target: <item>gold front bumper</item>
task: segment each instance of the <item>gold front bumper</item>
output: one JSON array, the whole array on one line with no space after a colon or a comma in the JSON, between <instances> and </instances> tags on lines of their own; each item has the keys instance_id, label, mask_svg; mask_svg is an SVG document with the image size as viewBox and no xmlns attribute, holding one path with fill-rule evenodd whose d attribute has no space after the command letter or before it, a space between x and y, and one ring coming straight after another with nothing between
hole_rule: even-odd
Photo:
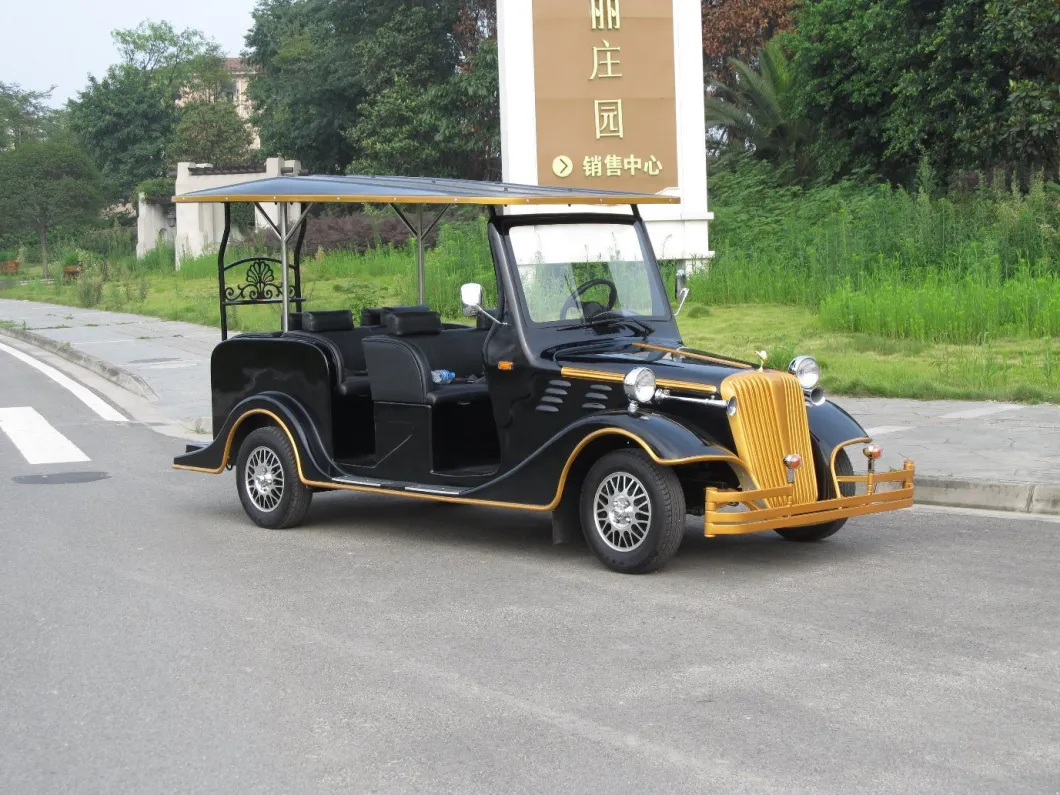
<instances>
[{"instance_id":1,"label":"gold front bumper","mask_svg":"<svg viewBox=\"0 0 1060 795\"><path fill-rule=\"evenodd\" d=\"M836 477L838 483L864 484L865 494L806 503L796 503L796 487L791 484L779 487L746 491L706 489L705 534L708 538L720 535L734 535L822 524L839 519L907 508L913 506L915 466L912 461L906 461L903 469L882 473ZM717 509L734 503L746 506L749 510L737 511L721 511ZM877 486L882 483L897 483L899 487L878 491ZM776 507L760 507L767 504Z\"/></svg>"}]
</instances>

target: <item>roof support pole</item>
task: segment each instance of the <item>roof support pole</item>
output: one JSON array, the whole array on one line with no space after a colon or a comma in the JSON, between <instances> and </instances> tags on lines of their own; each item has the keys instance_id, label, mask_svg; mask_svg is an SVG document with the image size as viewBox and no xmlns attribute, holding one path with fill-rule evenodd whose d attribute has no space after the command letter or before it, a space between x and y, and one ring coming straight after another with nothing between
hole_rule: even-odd
<instances>
[{"instance_id":1,"label":"roof support pole","mask_svg":"<svg viewBox=\"0 0 1060 795\"><path fill-rule=\"evenodd\" d=\"M280 237L282 278L281 277L282 300L282 316L281 330L286 333L289 329L289 295L288 284L289 280L288 269L288 206L286 202L278 203L279 225L278 233Z\"/></svg>"},{"instance_id":2,"label":"roof support pole","mask_svg":"<svg viewBox=\"0 0 1060 795\"><path fill-rule=\"evenodd\" d=\"M420 305L426 305L425 284L425 258L424 227L424 217L423 206L422 204L417 207L417 249L418 293L418 300Z\"/></svg>"},{"instance_id":3,"label":"roof support pole","mask_svg":"<svg viewBox=\"0 0 1060 795\"><path fill-rule=\"evenodd\" d=\"M227 340L228 336L226 296L225 261L226 251L231 229L231 206L230 202L224 202L224 229L218 252L218 276L220 317L222 341Z\"/></svg>"},{"instance_id":4,"label":"roof support pole","mask_svg":"<svg viewBox=\"0 0 1060 795\"><path fill-rule=\"evenodd\" d=\"M426 304L425 285L425 237L431 233L442 219L445 214L452 205L447 203L426 228L424 226L424 204L417 205L417 216L415 226L395 203L390 203L391 207L408 230L417 240L417 267L419 288L418 297L420 304Z\"/></svg>"}]
</instances>

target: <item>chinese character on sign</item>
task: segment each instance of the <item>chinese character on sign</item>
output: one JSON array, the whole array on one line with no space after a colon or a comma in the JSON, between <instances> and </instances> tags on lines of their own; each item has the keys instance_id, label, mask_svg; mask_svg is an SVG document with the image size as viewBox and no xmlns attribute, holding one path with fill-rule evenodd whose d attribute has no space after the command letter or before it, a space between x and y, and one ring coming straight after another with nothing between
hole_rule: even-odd
<instances>
[{"instance_id":1,"label":"chinese character on sign","mask_svg":"<svg viewBox=\"0 0 1060 795\"><path fill-rule=\"evenodd\" d=\"M603 160L601 156L585 156L583 166L586 177L598 177L602 176Z\"/></svg>"},{"instance_id":2,"label":"chinese character on sign","mask_svg":"<svg viewBox=\"0 0 1060 795\"><path fill-rule=\"evenodd\" d=\"M623 77L621 73L615 71L615 67L619 66L621 62L614 56L622 50L619 46L611 46L609 41L605 39L602 47L593 47L594 68L589 80Z\"/></svg>"},{"instance_id":3,"label":"chinese character on sign","mask_svg":"<svg viewBox=\"0 0 1060 795\"><path fill-rule=\"evenodd\" d=\"M628 170L631 176L636 174L638 170L641 170L643 165L642 160L632 155L625 159L624 164L625 169Z\"/></svg>"},{"instance_id":4,"label":"chinese character on sign","mask_svg":"<svg viewBox=\"0 0 1060 795\"><path fill-rule=\"evenodd\" d=\"M621 30L620 5L620 0L590 0L591 7L592 25L592 30Z\"/></svg>"},{"instance_id":5,"label":"chinese character on sign","mask_svg":"<svg viewBox=\"0 0 1060 795\"><path fill-rule=\"evenodd\" d=\"M622 176L622 160L620 156L614 155L608 155L605 159L607 177Z\"/></svg>"},{"instance_id":6,"label":"chinese character on sign","mask_svg":"<svg viewBox=\"0 0 1060 795\"><path fill-rule=\"evenodd\" d=\"M659 176L663 168L662 163L653 155L648 162L645 163L643 168L646 173L651 176Z\"/></svg>"},{"instance_id":7,"label":"chinese character on sign","mask_svg":"<svg viewBox=\"0 0 1060 795\"><path fill-rule=\"evenodd\" d=\"M612 137L624 138L623 107L621 98L617 100L595 100L596 130L596 140Z\"/></svg>"}]
</instances>

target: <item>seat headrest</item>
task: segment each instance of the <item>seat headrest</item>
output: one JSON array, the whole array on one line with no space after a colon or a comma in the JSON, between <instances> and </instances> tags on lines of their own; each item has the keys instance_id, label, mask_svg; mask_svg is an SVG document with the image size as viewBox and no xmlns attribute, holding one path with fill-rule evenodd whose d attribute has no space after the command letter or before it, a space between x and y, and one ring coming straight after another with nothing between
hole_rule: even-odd
<instances>
[{"instance_id":1,"label":"seat headrest","mask_svg":"<svg viewBox=\"0 0 1060 795\"><path fill-rule=\"evenodd\" d=\"M417 305L415 306L402 306L371 308L365 308L361 309L360 324L363 326L374 326L385 325L386 321L386 314L391 313L414 312L422 312L429 311L428 305Z\"/></svg>"},{"instance_id":2,"label":"seat headrest","mask_svg":"<svg viewBox=\"0 0 1060 795\"><path fill-rule=\"evenodd\" d=\"M419 334L438 334L443 330L440 316L437 312L425 311L403 311L401 312L392 312L384 314L387 333L394 336L405 336Z\"/></svg>"},{"instance_id":3,"label":"seat headrest","mask_svg":"<svg viewBox=\"0 0 1060 795\"><path fill-rule=\"evenodd\" d=\"M341 310L302 312L302 330L313 332L345 331L354 329L352 310Z\"/></svg>"},{"instance_id":4,"label":"seat headrest","mask_svg":"<svg viewBox=\"0 0 1060 795\"><path fill-rule=\"evenodd\" d=\"M303 312L291 312L289 315L289 330L295 331L303 329Z\"/></svg>"}]
</instances>

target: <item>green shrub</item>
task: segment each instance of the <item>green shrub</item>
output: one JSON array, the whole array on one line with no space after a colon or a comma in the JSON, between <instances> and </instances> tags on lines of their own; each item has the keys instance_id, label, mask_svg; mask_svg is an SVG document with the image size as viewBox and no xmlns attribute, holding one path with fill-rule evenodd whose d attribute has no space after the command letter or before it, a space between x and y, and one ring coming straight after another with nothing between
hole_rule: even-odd
<instances>
[{"instance_id":1,"label":"green shrub","mask_svg":"<svg viewBox=\"0 0 1060 795\"><path fill-rule=\"evenodd\" d=\"M687 308L683 313L687 318L699 318L706 317L711 315L711 311L708 306L701 304L696 304Z\"/></svg>"},{"instance_id":2,"label":"green shrub","mask_svg":"<svg viewBox=\"0 0 1060 795\"><path fill-rule=\"evenodd\" d=\"M105 275L101 261L87 252L80 252L82 258L80 262L83 270L77 278L76 285L79 302L85 307L94 307L100 304L103 297L105 282Z\"/></svg>"}]
</instances>

